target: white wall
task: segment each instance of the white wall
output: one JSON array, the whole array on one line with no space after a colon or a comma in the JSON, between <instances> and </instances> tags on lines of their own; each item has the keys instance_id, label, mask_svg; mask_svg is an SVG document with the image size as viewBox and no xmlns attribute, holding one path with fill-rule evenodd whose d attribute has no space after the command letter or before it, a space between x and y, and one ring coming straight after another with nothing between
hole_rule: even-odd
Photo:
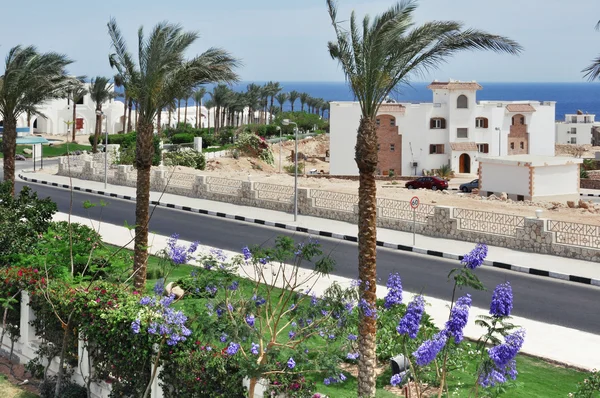
<instances>
[{"instance_id":1,"label":"white wall","mask_svg":"<svg viewBox=\"0 0 600 398\"><path fill-rule=\"evenodd\" d=\"M481 191L500 193L505 192L509 194L529 196L529 168L521 166L508 165L488 163L482 162L481 181Z\"/></svg>"},{"instance_id":2,"label":"white wall","mask_svg":"<svg viewBox=\"0 0 600 398\"><path fill-rule=\"evenodd\" d=\"M529 134L529 153L533 155L551 156L555 155L555 102L544 102L544 104L533 104L536 109L536 111L529 114L525 114L527 126Z\"/></svg>"},{"instance_id":3,"label":"white wall","mask_svg":"<svg viewBox=\"0 0 600 398\"><path fill-rule=\"evenodd\" d=\"M579 189L578 185L579 179L579 164L567 164L569 165L534 167L534 198L538 196L558 195L575 194L579 194Z\"/></svg>"},{"instance_id":4,"label":"white wall","mask_svg":"<svg viewBox=\"0 0 600 398\"><path fill-rule=\"evenodd\" d=\"M556 144L564 144L571 143L571 138L574 137L576 138L576 145L582 145L591 144L592 138L591 130L595 126L600 126L600 123L575 123L557 122L555 126L556 136ZM570 132L572 128L576 128L576 134L571 134Z\"/></svg>"},{"instance_id":5,"label":"white wall","mask_svg":"<svg viewBox=\"0 0 600 398\"><path fill-rule=\"evenodd\" d=\"M358 168L355 161L355 149L357 132L359 124L361 112L358 103L352 102L332 102L330 105L331 124L330 125L330 174L335 175L358 175Z\"/></svg>"}]
</instances>

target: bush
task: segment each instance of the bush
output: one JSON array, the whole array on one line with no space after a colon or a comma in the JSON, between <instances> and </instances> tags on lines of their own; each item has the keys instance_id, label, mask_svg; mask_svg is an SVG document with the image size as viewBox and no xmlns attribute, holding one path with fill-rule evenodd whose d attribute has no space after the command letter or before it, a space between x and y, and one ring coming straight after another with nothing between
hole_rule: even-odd
<instances>
[{"instance_id":1,"label":"bush","mask_svg":"<svg viewBox=\"0 0 600 398\"><path fill-rule=\"evenodd\" d=\"M252 157L256 157L264 161L268 164L273 164L274 162L273 154L270 149L268 143L262 138L254 134L248 133L242 133L238 138L235 147L243 154Z\"/></svg>"},{"instance_id":2,"label":"bush","mask_svg":"<svg viewBox=\"0 0 600 398\"><path fill-rule=\"evenodd\" d=\"M120 138L121 151L119 159L115 161L115 164L128 165L133 165L135 168L135 148L137 135L135 131L128 134L113 135ZM160 164L161 160L160 137L157 135L153 135L153 141L154 153L152 161L152 166L157 166ZM111 135L109 135L109 144L116 143L118 142L111 142Z\"/></svg>"},{"instance_id":3,"label":"bush","mask_svg":"<svg viewBox=\"0 0 600 398\"><path fill-rule=\"evenodd\" d=\"M580 177L581 179L585 179L589 178L589 176L588 172L584 167L580 167Z\"/></svg>"},{"instance_id":4,"label":"bush","mask_svg":"<svg viewBox=\"0 0 600 398\"><path fill-rule=\"evenodd\" d=\"M73 382L69 380L62 380L61 390L59 396L62 398L87 398L87 391L85 387L80 386ZM50 377L43 381L40 386L40 398L55 398L56 377Z\"/></svg>"},{"instance_id":5,"label":"bush","mask_svg":"<svg viewBox=\"0 0 600 398\"><path fill-rule=\"evenodd\" d=\"M294 125L282 126L282 119L288 119L293 122L295 122L300 130L307 131L313 130L316 125L316 130L328 130L328 123L318 115L305 112L284 112L277 115L273 124L275 126L281 126L284 134L292 134Z\"/></svg>"},{"instance_id":6,"label":"bush","mask_svg":"<svg viewBox=\"0 0 600 398\"><path fill-rule=\"evenodd\" d=\"M193 150L186 150L184 151L170 152L165 154L164 157L165 164L171 166L178 166L191 167L200 170L204 170L206 166L206 160L204 154L200 152Z\"/></svg>"},{"instance_id":7,"label":"bush","mask_svg":"<svg viewBox=\"0 0 600 398\"><path fill-rule=\"evenodd\" d=\"M284 171L289 174L293 174L295 173L295 169L294 164L290 164L290 165L283 166ZM298 164L298 174L303 174L304 172L304 163L300 162Z\"/></svg>"},{"instance_id":8,"label":"bush","mask_svg":"<svg viewBox=\"0 0 600 398\"><path fill-rule=\"evenodd\" d=\"M188 133L180 133L173 135L170 139L172 144L179 144L192 143L194 140L195 135Z\"/></svg>"}]
</instances>

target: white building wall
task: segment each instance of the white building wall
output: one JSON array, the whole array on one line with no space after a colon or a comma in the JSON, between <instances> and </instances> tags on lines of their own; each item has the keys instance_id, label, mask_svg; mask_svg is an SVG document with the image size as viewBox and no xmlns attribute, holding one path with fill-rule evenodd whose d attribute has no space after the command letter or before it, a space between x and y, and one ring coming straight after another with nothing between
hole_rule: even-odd
<instances>
[{"instance_id":1,"label":"white building wall","mask_svg":"<svg viewBox=\"0 0 600 398\"><path fill-rule=\"evenodd\" d=\"M568 164L566 165L554 166L534 167L534 174L533 183L534 189L534 197L540 196L557 195L579 194L579 164Z\"/></svg>"},{"instance_id":2,"label":"white building wall","mask_svg":"<svg viewBox=\"0 0 600 398\"><path fill-rule=\"evenodd\" d=\"M542 104L533 104L537 111L525 115L529 136L529 150L530 154L545 156L555 156L555 102L545 102Z\"/></svg>"},{"instance_id":3,"label":"white building wall","mask_svg":"<svg viewBox=\"0 0 600 398\"><path fill-rule=\"evenodd\" d=\"M356 136L361 114L358 103L348 102L331 102L330 109L331 120L335 120L335 123L330 123L330 174L335 175L359 175L358 168L354 159L355 155Z\"/></svg>"},{"instance_id":4,"label":"white building wall","mask_svg":"<svg viewBox=\"0 0 600 398\"><path fill-rule=\"evenodd\" d=\"M581 145L589 145L592 141L592 128L595 127L600 126L600 123L578 123L560 122L556 122L555 126L556 136L556 144L572 144L572 138L576 138L574 144ZM572 128L577 132L574 134L571 133Z\"/></svg>"},{"instance_id":5,"label":"white building wall","mask_svg":"<svg viewBox=\"0 0 600 398\"><path fill-rule=\"evenodd\" d=\"M509 194L529 196L529 167L488 163L483 162L481 172L481 191L501 193L499 192L505 192Z\"/></svg>"}]
</instances>

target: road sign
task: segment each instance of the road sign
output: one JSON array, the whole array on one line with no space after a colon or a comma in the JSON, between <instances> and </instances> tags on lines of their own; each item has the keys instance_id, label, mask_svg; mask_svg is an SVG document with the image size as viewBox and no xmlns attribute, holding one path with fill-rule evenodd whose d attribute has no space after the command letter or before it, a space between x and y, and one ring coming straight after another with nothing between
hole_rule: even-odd
<instances>
[{"instance_id":1,"label":"road sign","mask_svg":"<svg viewBox=\"0 0 600 398\"><path fill-rule=\"evenodd\" d=\"M416 196L415 196L410 199L410 204L411 208L415 209L419 207L420 202L419 198Z\"/></svg>"}]
</instances>

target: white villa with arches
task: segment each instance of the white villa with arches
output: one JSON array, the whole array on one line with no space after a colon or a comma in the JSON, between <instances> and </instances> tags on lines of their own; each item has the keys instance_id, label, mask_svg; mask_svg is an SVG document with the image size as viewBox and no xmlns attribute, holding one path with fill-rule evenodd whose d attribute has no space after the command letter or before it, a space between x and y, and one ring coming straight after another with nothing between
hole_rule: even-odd
<instances>
[{"instance_id":1,"label":"white villa with arches","mask_svg":"<svg viewBox=\"0 0 600 398\"><path fill-rule=\"evenodd\" d=\"M555 156L555 101L476 101L476 93L483 88L477 82L450 81L446 82L433 81L428 87L433 92L433 103L385 103L381 105L377 118L379 159L378 174L387 176L391 171L396 175L422 175L425 170L436 169L443 165L448 165L457 173L476 174L478 169L477 157L529 154L534 155ZM330 173L334 175L358 175L354 150L361 112L358 102L332 102L330 110Z\"/></svg>"}]
</instances>

